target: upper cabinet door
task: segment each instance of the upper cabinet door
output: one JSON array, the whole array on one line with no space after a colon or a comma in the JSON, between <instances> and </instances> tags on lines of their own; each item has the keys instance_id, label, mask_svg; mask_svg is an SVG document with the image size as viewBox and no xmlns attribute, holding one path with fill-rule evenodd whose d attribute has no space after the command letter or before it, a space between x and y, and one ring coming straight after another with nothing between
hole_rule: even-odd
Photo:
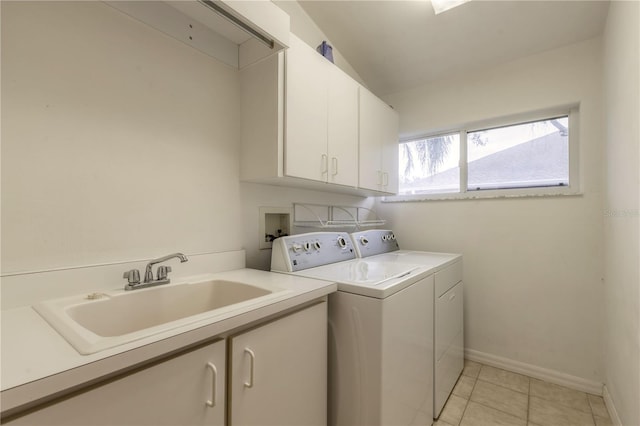
<instances>
[{"instance_id":1,"label":"upper cabinet door","mask_svg":"<svg viewBox=\"0 0 640 426\"><path fill-rule=\"evenodd\" d=\"M388 193L396 193L398 184L398 117L396 112L390 107L370 92L361 86L359 92L360 109L359 118L359 187L371 190Z\"/></svg>"},{"instance_id":2,"label":"upper cabinet door","mask_svg":"<svg viewBox=\"0 0 640 426\"><path fill-rule=\"evenodd\" d=\"M329 171L329 159L327 155L327 131L328 80L330 63L298 38L291 36L290 41L290 46L285 55L285 102L284 175L326 182Z\"/></svg>"},{"instance_id":3,"label":"upper cabinet door","mask_svg":"<svg viewBox=\"0 0 640 426\"><path fill-rule=\"evenodd\" d=\"M328 133L328 147L329 169L328 182L338 184L356 187L358 182L358 83L335 66L329 66L329 73Z\"/></svg>"},{"instance_id":4,"label":"upper cabinet door","mask_svg":"<svg viewBox=\"0 0 640 426\"><path fill-rule=\"evenodd\" d=\"M398 194L399 182L399 118L397 112L387 106L386 114L384 138L382 141L382 159L383 181L381 190L387 193L394 194Z\"/></svg>"}]
</instances>

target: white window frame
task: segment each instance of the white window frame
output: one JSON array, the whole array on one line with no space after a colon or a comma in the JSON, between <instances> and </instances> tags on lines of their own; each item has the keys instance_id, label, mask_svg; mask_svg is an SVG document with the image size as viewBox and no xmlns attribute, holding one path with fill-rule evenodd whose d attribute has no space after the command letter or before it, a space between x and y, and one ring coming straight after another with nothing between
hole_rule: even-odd
<instances>
[{"instance_id":1,"label":"white window frame","mask_svg":"<svg viewBox=\"0 0 640 426\"><path fill-rule=\"evenodd\" d=\"M440 129L436 132L427 133L421 136L404 139L399 142L402 143L431 138L446 134L460 133L460 188L459 192L450 192L426 194L407 194L383 197L382 202L397 202L443 200L495 198L530 197L539 197L569 195L581 195L579 167L579 104L565 106L471 123L447 129ZM548 186L500 189L468 190L467 133L483 130L521 124L555 118L560 116L568 116L569 122L569 185L563 186Z\"/></svg>"}]
</instances>

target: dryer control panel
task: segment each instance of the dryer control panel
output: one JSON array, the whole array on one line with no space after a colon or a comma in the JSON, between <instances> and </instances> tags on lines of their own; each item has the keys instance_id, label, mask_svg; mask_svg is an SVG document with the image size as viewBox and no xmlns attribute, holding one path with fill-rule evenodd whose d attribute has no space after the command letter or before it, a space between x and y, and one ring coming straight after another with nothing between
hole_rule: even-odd
<instances>
[{"instance_id":1,"label":"dryer control panel","mask_svg":"<svg viewBox=\"0 0 640 426\"><path fill-rule=\"evenodd\" d=\"M357 253L358 257L363 258L375 255L399 250L399 246L394 233L390 230L367 230L357 232L350 234Z\"/></svg>"},{"instance_id":2,"label":"dryer control panel","mask_svg":"<svg viewBox=\"0 0 640 426\"><path fill-rule=\"evenodd\" d=\"M351 238L347 232L315 232L282 237L274 240L272 249L271 266L271 271L292 272L357 258Z\"/></svg>"}]
</instances>

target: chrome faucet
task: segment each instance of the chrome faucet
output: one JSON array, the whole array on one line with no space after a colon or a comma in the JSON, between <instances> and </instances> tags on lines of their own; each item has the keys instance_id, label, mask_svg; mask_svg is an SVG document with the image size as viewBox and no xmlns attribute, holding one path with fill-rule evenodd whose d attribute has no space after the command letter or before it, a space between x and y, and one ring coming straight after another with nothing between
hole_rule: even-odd
<instances>
[{"instance_id":1,"label":"chrome faucet","mask_svg":"<svg viewBox=\"0 0 640 426\"><path fill-rule=\"evenodd\" d=\"M169 283L168 273L171 272L171 267L164 265L158 267L157 274L157 279L154 279L152 269L153 265L164 262L173 258L178 258L182 264L183 263L189 260L183 253L174 253L172 254L151 260L147 265L145 271L144 281L140 283L140 275L138 269L131 270L124 273L123 278L128 278L128 284L123 288L126 290L130 290L154 286Z\"/></svg>"}]
</instances>

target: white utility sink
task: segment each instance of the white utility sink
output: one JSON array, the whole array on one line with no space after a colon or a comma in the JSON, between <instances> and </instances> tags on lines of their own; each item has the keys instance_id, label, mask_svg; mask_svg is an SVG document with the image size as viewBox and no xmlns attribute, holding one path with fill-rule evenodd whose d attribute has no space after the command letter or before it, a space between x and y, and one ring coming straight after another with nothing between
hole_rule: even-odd
<instances>
[{"instance_id":1,"label":"white utility sink","mask_svg":"<svg viewBox=\"0 0 640 426\"><path fill-rule=\"evenodd\" d=\"M137 290L92 293L43 302L34 306L35 310L72 345L82 354L90 354L106 349L199 321L221 316L257 303L283 295L286 291L226 280L207 280L193 283L169 284Z\"/></svg>"}]
</instances>

